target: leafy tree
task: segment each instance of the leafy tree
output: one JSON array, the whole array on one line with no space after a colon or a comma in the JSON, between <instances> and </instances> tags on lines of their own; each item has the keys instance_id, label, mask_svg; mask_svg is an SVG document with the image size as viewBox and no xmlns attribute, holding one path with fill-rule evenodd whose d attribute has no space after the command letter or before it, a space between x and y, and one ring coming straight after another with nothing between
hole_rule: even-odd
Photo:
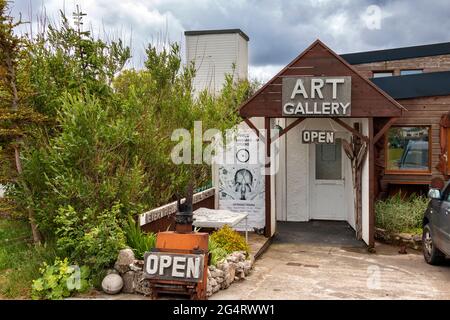
<instances>
[{"instance_id":1,"label":"leafy tree","mask_svg":"<svg viewBox=\"0 0 450 320\"><path fill-rule=\"evenodd\" d=\"M14 161L16 170L18 175L22 175L22 164L20 154L20 150L22 143L22 137L26 134L27 126L31 123L41 122L44 118L26 105L26 100L28 93L27 88L20 82L21 78L17 76L18 66L18 61L21 55L22 43L21 39L14 34L14 28L23 22L20 20L16 21L8 14L8 2L5 0L0 0L0 121L1 125L0 132L0 155L10 159L12 158L8 153L9 149L14 149ZM41 236L37 227L33 210L27 207L28 215L35 243L41 243ZM29 197L30 193L27 184L22 182L21 185L24 190L24 195ZM3 173L12 171L12 166L7 165ZM5 177L3 176L0 182L5 182ZM1 163L5 166L5 161Z\"/></svg>"}]
</instances>

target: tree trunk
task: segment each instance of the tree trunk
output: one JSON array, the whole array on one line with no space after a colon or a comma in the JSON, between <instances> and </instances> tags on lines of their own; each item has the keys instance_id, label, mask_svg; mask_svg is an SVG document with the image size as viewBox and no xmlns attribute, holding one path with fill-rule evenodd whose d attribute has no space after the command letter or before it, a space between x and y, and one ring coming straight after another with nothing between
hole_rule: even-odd
<instances>
[{"instance_id":1,"label":"tree trunk","mask_svg":"<svg viewBox=\"0 0 450 320\"><path fill-rule=\"evenodd\" d=\"M5 60L10 78L10 83L12 94L11 108L15 112L17 112L19 103L18 93L16 83L16 79L15 70L11 57L7 51ZM42 242L42 237L39 231L36 223L33 209L29 208L28 207L27 211L33 237L33 240L36 245L40 245ZM20 157L20 148L21 138L17 137L14 145L15 159L16 169L19 175L23 174L22 173L22 167ZM25 189L28 193L28 189L25 185Z\"/></svg>"}]
</instances>

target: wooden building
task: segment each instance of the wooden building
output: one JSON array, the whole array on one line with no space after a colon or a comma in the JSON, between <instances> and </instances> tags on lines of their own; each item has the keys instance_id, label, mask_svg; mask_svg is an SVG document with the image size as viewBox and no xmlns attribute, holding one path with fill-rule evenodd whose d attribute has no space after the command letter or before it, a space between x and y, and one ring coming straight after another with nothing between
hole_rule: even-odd
<instances>
[{"instance_id":1,"label":"wooden building","mask_svg":"<svg viewBox=\"0 0 450 320\"><path fill-rule=\"evenodd\" d=\"M438 176L446 178L449 166L447 154L447 117L450 110L450 43L350 54L339 56L318 39L261 88L257 93L241 106L239 112L249 127L259 134L262 129L266 130L268 138L266 143L267 155L271 156L271 131L280 127L278 161L279 170L273 175L266 175L266 237L275 234L276 221L346 220L369 246L374 245L375 200L399 189L419 191L427 188L432 178ZM347 114L323 114L322 110L308 111L305 106L318 103L328 106L318 90L315 95L313 90L326 88L322 84L350 78L351 111ZM333 131L337 139L334 144L306 143L301 139L305 131ZM358 141L367 151L361 154L358 183L353 180L355 176L354 165L347 153L350 141ZM286 86L293 81L307 83L309 78L313 82L312 87L299 85L288 90ZM300 94L302 99L293 101L287 97L292 91L291 99ZM299 106L294 113L291 108L299 102ZM269 166L275 165L272 159Z\"/></svg>"},{"instance_id":2,"label":"wooden building","mask_svg":"<svg viewBox=\"0 0 450 320\"><path fill-rule=\"evenodd\" d=\"M355 229L357 236L370 246L374 245L375 214L374 201L397 191L419 192L426 191L432 179L439 176L447 181L450 170L450 161L448 153L450 138L450 44L447 43L338 55L318 39L285 67L237 110L244 120L241 125L253 131L263 142L268 161L264 166L274 172L264 176L264 206L265 236L270 237L275 234L277 221L344 220ZM147 230L165 229L172 220L176 208L173 203L141 215L141 225ZM218 208L218 191L217 187L198 194L194 200L197 206Z\"/></svg>"}]
</instances>

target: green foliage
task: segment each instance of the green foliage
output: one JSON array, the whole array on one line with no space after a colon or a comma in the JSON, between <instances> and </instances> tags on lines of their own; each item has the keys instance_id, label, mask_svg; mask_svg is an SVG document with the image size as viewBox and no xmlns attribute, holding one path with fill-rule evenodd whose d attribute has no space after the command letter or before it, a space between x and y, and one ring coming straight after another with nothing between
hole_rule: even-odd
<instances>
[{"instance_id":1,"label":"green foliage","mask_svg":"<svg viewBox=\"0 0 450 320\"><path fill-rule=\"evenodd\" d=\"M86 209L82 212L78 212L72 207L60 208L55 219L57 226L56 234L57 238L56 244L62 255L67 256L77 264L90 266L94 273L112 265L116 258L119 250L125 247L125 237L119 223L119 218L121 214L121 206L117 204L108 210L98 213L91 209Z\"/></svg>"},{"instance_id":2,"label":"green foliage","mask_svg":"<svg viewBox=\"0 0 450 320\"><path fill-rule=\"evenodd\" d=\"M122 70L130 57L130 50L122 41L108 42L95 38L91 33L72 26L61 12L61 24L45 26L31 39L22 38L17 54L16 67L20 101L24 114L16 113L9 121L10 128L20 119L29 121L29 128L21 141L21 157L23 172L17 177L9 176L8 199L13 200L17 211L33 213L39 228L48 243L54 242L59 254L78 264L89 266L95 275L101 275L100 270L110 265L117 258L117 251L128 243L140 255L152 242L152 236L129 232L125 235L122 229L129 217L172 200L176 194L182 193L190 180L197 186L202 186L211 180L210 167L206 164L174 165L169 154L178 141L171 141L172 132L178 128L186 128L192 136L194 121L202 121L203 131L210 128L227 129L241 121L236 110L255 88L247 81L237 82L229 75L220 94L212 95L207 92L194 93L192 89L194 65L183 66L178 44L168 44L162 50L148 45L145 66L142 70ZM14 159L10 149L3 145L0 137L1 173L9 172ZM0 89L1 96L8 88L4 85Z\"/></svg>"},{"instance_id":3,"label":"green foliage","mask_svg":"<svg viewBox=\"0 0 450 320\"><path fill-rule=\"evenodd\" d=\"M40 276L39 269L43 262L53 263L56 255L56 251L53 244L49 242L41 246L35 246L31 244L31 231L28 223L23 220L16 220L4 218L0 218L0 298L30 298L32 281Z\"/></svg>"},{"instance_id":4,"label":"green foliage","mask_svg":"<svg viewBox=\"0 0 450 320\"><path fill-rule=\"evenodd\" d=\"M376 222L376 226L391 232L412 232L416 233L421 228L423 216L429 201L426 197L413 195L405 199L399 194L375 203Z\"/></svg>"},{"instance_id":5,"label":"green foliage","mask_svg":"<svg viewBox=\"0 0 450 320\"><path fill-rule=\"evenodd\" d=\"M156 233L145 233L141 230L140 226L136 223L132 217L130 216L128 220L123 229L125 234L128 246L133 249L133 250L137 259L143 259L144 253L155 247L156 241Z\"/></svg>"},{"instance_id":6,"label":"green foliage","mask_svg":"<svg viewBox=\"0 0 450 320\"><path fill-rule=\"evenodd\" d=\"M232 228L227 225L216 231L211 234L210 239L213 243L219 247L224 249L227 253L227 254L231 253L235 251L244 251L249 254L249 247L245 240L245 238L241 236L238 232L233 230Z\"/></svg>"},{"instance_id":7,"label":"green foliage","mask_svg":"<svg viewBox=\"0 0 450 320\"><path fill-rule=\"evenodd\" d=\"M85 266L80 267L69 265L68 259L61 260L56 258L53 265L43 264L42 268L40 269L41 277L33 281L32 288L32 299L48 299L53 300L62 299L68 297L73 293L78 292L84 292L90 288L89 280L89 268Z\"/></svg>"},{"instance_id":8,"label":"green foliage","mask_svg":"<svg viewBox=\"0 0 450 320\"><path fill-rule=\"evenodd\" d=\"M211 238L209 238L208 246L208 250L211 255L211 259L210 264L215 266L219 262L226 258L227 254L228 254L227 251Z\"/></svg>"}]
</instances>

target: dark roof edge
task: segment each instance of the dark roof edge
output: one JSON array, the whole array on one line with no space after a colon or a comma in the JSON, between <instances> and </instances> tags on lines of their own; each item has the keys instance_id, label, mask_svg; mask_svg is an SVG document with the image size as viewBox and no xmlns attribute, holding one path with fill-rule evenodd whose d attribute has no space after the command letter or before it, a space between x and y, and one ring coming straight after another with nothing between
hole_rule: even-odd
<instances>
[{"instance_id":1,"label":"dark roof edge","mask_svg":"<svg viewBox=\"0 0 450 320\"><path fill-rule=\"evenodd\" d=\"M351 64L361 64L365 63L385 61L398 60L431 56L450 54L450 42L444 42L440 43L414 46L396 48L379 50L342 54L341 57Z\"/></svg>"},{"instance_id":2,"label":"dark roof edge","mask_svg":"<svg viewBox=\"0 0 450 320\"><path fill-rule=\"evenodd\" d=\"M185 31L184 34L185 36L202 35L221 34L228 34L237 33L241 35L246 41L249 41L249 37L240 29L217 29L213 30L199 30Z\"/></svg>"}]
</instances>

